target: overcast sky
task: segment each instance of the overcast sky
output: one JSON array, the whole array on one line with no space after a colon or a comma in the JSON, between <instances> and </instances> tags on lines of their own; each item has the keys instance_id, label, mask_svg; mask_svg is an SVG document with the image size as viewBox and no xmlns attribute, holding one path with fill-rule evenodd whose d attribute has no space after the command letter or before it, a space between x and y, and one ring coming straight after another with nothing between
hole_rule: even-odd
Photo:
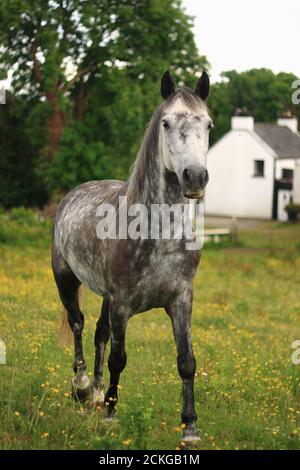
<instances>
[{"instance_id":1,"label":"overcast sky","mask_svg":"<svg viewBox=\"0 0 300 470\"><path fill-rule=\"evenodd\" d=\"M211 76L213 81L219 80L220 72L226 70L235 69L239 71L264 67L269 68L276 72L282 71L292 72L300 79L300 0L253 0L249 1L237 0L182 0L186 13L195 17L195 26L194 31L197 45L201 54L206 55L211 65Z\"/></svg>"}]
</instances>

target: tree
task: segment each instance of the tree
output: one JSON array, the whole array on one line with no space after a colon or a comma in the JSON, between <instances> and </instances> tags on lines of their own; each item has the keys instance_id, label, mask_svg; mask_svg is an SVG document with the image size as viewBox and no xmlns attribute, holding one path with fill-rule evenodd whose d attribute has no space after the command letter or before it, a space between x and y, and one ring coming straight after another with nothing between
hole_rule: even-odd
<instances>
[{"instance_id":1,"label":"tree","mask_svg":"<svg viewBox=\"0 0 300 470\"><path fill-rule=\"evenodd\" d=\"M291 98L293 90L291 85L297 78L295 75L282 72L276 75L270 70L264 69L254 69L244 72L228 71L223 73L224 81L213 85L210 96L209 103L215 122L215 127L214 131L211 135L212 139L211 143L215 142L230 129L230 124L231 118L238 108L245 108L254 118L257 122L264 122L275 123L278 117L284 112L289 111L300 119L300 111L299 106L294 105Z\"/></svg>"},{"instance_id":2,"label":"tree","mask_svg":"<svg viewBox=\"0 0 300 470\"><path fill-rule=\"evenodd\" d=\"M12 84L14 93L38 98L44 101L47 117L46 121L47 139L44 151L49 160L53 159L59 148L63 132L71 119L84 120L86 108L96 81L104 80L112 66L125 69L130 78L136 79L145 75L155 80L165 68L170 66L183 77L198 71L207 64L206 59L199 57L194 41L191 29L191 19L182 12L180 0L131 0L41 0L2 0L0 4L0 62L5 72L13 68L13 80Z\"/></svg>"},{"instance_id":3,"label":"tree","mask_svg":"<svg viewBox=\"0 0 300 470\"><path fill-rule=\"evenodd\" d=\"M1 177L0 186L0 207L4 207L42 205L47 199L47 194L42 182L37 176L35 171L36 159L27 130L24 126L23 115L28 113L28 103L7 94L7 104L0 106L0 173Z\"/></svg>"}]
</instances>

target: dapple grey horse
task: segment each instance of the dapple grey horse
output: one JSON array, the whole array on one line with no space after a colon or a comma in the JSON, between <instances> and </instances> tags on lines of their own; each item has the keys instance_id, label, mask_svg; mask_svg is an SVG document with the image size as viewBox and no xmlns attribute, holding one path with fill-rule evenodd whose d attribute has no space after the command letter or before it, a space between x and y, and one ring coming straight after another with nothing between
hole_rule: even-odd
<instances>
[{"instance_id":1,"label":"dapple grey horse","mask_svg":"<svg viewBox=\"0 0 300 470\"><path fill-rule=\"evenodd\" d=\"M149 211L154 204L177 205L182 206L188 202L187 198L201 198L208 179L206 160L210 130L212 123L205 102L209 93L209 78L205 71L198 80L195 91L185 87L177 88L171 74L167 71L161 79L161 93L164 100L154 113L146 131L143 141L128 182L109 180L87 182L72 190L59 205L54 223L52 261L53 271L62 303L65 308L68 322L74 336L75 352L73 387L73 397L84 402L92 389L94 402L106 404L108 417L113 417L118 396L118 384L120 375L126 364L125 333L129 318L138 313L157 307L163 307L171 319L178 355L178 370L183 383L183 407L182 412L183 432L182 440L187 443L199 440L196 428L196 415L194 403L194 379L196 364L190 336L193 290L193 281L200 259L200 250L187 250L185 237L178 239L114 237L101 238L97 235L98 209L104 204L113 205L117 215L120 211L120 198L125 198L129 207L142 203ZM86 368L82 346L82 337L84 318L78 299L79 288L82 283L104 298L95 334L95 366L92 388L85 372ZM103 368L105 347L110 338L111 348L108 361L111 382L104 396ZM172 219L173 230L176 221Z\"/></svg>"}]
</instances>

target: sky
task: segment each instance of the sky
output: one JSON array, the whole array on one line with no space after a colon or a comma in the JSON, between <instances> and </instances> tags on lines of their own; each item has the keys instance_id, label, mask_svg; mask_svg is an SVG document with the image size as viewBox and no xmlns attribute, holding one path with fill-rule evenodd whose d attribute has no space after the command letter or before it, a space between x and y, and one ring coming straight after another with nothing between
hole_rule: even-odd
<instances>
[{"instance_id":1,"label":"sky","mask_svg":"<svg viewBox=\"0 0 300 470\"><path fill-rule=\"evenodd\" d=\"M194 24L195 39L200 53L206 55L211 65L211 81L219 81L221 71L234 69L238 71L248 70L252 68L268 68L277 73L281 71L294 73L300 79L300 0L183 0L183 5L187 14L195 17Z\"/></svg>"}]
</instances>

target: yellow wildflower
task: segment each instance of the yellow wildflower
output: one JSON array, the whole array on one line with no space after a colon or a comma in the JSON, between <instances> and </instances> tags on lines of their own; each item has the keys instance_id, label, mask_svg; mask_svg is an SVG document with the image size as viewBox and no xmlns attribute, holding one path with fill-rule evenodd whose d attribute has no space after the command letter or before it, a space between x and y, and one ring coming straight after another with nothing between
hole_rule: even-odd
<instances>
[{"instance_id":1,"label":"yellow wildflower","mask_svg":"<svg viewBox=\"0 0 300 470\"><path fill-rule=\"evenodd\" d=\"M125 439L127 440L123 440L122 443L122 444L127 446L130 445L131 441L132 443L132 439Z\"/></svg>"}]
</instances>

